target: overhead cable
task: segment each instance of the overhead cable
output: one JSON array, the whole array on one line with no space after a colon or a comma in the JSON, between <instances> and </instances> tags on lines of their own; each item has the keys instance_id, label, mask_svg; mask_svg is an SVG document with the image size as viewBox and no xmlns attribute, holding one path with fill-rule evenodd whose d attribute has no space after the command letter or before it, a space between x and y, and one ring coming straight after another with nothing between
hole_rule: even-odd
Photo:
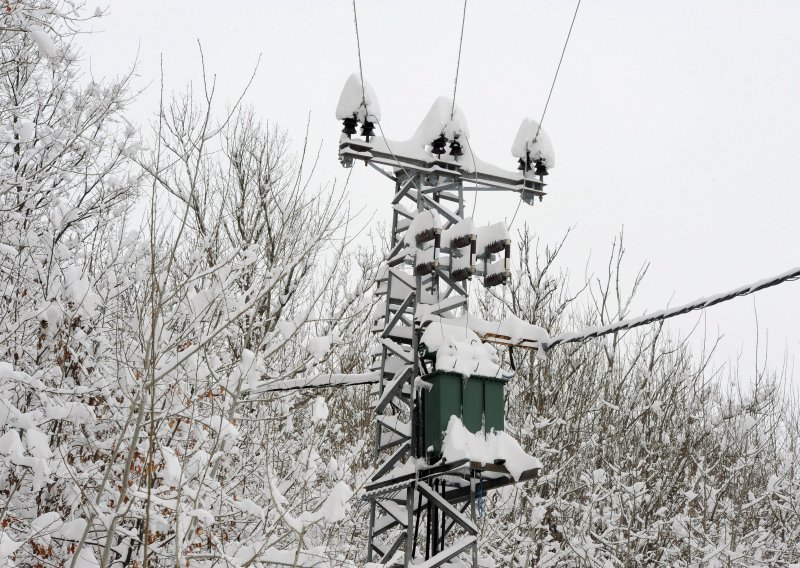
<instances>
[{"instance_id":1,"label":"overhead cable","mask_svg":"<svg viewBox=\"0 0 800 568\"><path fill-rule=\"evenodd\" d=\"M355 29L357 44L357 48L359 67L359 72L361 81L362 93L362 105L364 106L365 112L367 112L367 108L365 92L364 79L362 60L360 44L360 39L356 6L356 0L353 0L352 4L353 6Z\"/></svg>"},{"instance_id":2,"label":"overhead cable","mask_svg":"<svg viewBox=\"0 0 800 568\"><path fill-rule=\"evenodd\" d=\"M536 140L541 129L544 118L549 105L550 100L553 93L556 82L564 57L571 35L578 12L581 4L581 0L578 0L573 16L568 32L553 79L539 123L534 140Z\"/></svg>"},{"instance_id":3,"label":"overhead cable","mask_svg":"<svg viewBox=\"0 0 800 568\"><path fill-rule=\"evenodd\" d=\"M463 42L464 31L466 12L467 4L467 0L464 0L462 15L462 19L458 53L456 71L455 76L450 119L452 120L454 115L455 107L456 95L460 66L461 55Z\"/></svg>"},{"instance_id":4,"label":"overhead cable","mask_svg":"<svg viewBox=\"0 0 800 568\"><path fill-rule=\"evenodd\" d=\"M578 0L568 31L554 75L551 85L535 135L533 139L534 141L538 138L554 89L557 79L565 54L582 0ZM522 200L522 194L520 194L520 198L509 225L509 230L513 225L519 211Z\"/></svg>"},{"instance_id":5,"label":"overhead cable","mask_svg":"<svg viewBox=\"0 0 800 568\"><path fill-rule=\"evenodd\" d=\"M693 302L672 308L634 318L619 321L600 327L588 328L580 331L561 334L550 339L542 344L546 352L556 346L571 343L577 343L614 333L665 320L676 316L703 309L728 301L735 298L749 295L764 289L778 285L788 281L795 281L800 279L800 267L796 267L773 277L750 284L746 284L727 292L704 298L697 299Z\"/></svg>"}]
</instances>

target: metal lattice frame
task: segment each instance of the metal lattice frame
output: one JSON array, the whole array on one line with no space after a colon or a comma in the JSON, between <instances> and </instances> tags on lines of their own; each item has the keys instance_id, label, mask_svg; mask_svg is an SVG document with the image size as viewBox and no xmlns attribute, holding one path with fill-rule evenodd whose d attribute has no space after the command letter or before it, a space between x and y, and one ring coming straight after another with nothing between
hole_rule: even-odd
<instances>
[{"instance_id":1,"label":"metal lattice frame","mask_svg":"<svg viewBox=\"0 0 800 568\"><path fill-rule=\"evenodd\" d=\"M518 191L527 203L544 195L542 180L531 175L491 172L465 172L455 158L431 156L430 162L375 149L374 144L342 136L339 159L347 166L355 159L364 161L395 181L390 249L378 291L384 298L384 313L373 322L373 331L379 334L380 347L374 354L373 370L380 370L380 379L376 394L374 456L377 468L363 498L370 502L368 561L388 562L402 549L406 567L414 557L425 557L422 567L433 568L444 564L463 554L470 553L473 567L478 565L478 531L475 521L475 480L488 469L493 475L484 488L493 488L514 482L503 466L478 464L463 461L418 467L411 474L398 467L407 460L424 457L421 402L416 382L423 370L419 355L420 323L416 316L420 313L447 318L466 311L468 303L468 278L472 273L481 278L497 252L475 251L475 236L464 242L441 243L437 230L425 236L417 246L426 249L433 247L433 253L420 262L405 244L406 232L416 213L433 210L441 218L445 229L458 223L464 217L464 193L470 191ZM452 271L452 259L470 254L470 271ZM493 285L502 283L511 273L505 272ZM532 478L536 472L530 472L522 478ZM504 253L508 257L510 245L506 244Z\"/></svg>"}]
</instances>

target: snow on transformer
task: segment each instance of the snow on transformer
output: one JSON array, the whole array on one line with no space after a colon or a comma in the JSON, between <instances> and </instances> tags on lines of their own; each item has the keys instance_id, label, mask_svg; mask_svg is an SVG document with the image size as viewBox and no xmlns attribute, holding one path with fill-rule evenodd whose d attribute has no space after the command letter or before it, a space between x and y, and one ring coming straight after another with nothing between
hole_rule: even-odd
<instances>
[{"instance_id":1,"label":"snow on transformer","mask_svg":"<svg viewBox=\"0 0 800 568\"><path fill-rule=\"evenodd\" d=\"M431 464L441 458L445 431L452 418L456 417L471 433L503 431L504 427L504 388L509 379L501 367L496 352L488 345L483 343L473 330L443 322L430 322L420 340L424 359L433 363L434 369L422 377L423 381L431 386L422 390L423 420L423 435L425 442L425 456Z\"/></svg>"}]
</instances>

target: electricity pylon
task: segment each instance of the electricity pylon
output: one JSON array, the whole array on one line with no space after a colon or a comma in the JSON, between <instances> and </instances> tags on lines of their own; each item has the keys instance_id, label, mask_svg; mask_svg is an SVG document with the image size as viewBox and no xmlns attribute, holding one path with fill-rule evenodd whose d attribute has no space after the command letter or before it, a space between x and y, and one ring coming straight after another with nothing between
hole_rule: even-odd
<instances>
[{"instance_id":1,"label":"electricity pylon","mask_svg":"<svg viewBox=\"0 0 800 568\"><path fill-rule=\"evenodd\" d=\"M375 404L374 456L377 468L362 496L370 505L367 561L385 564L403 550L405 568L414 559L426 559L419 566L434 568L470 552L473 567L478 567L478 531L475 521L476 494L537 476L538 470L525 471L516 481L502 463L482 464L465 459L449 462L432 458L424 441L424 418L421 400L422 378L427 374L426 363L420 355L422 328L430 321L446 322L468 312L468 282L474 275L486 286L502 285L510 276L510 242L507 231L498 240L496 231L481 240L471 220L465 220L465 195L474 192L513 192L529 205L544 196L547 159L538 159L527 152L520 160L520 171L511 173L478 160L468 142L462 116L448 100L439 99L412 140L398 143L374 135L374 117L368 109L370 90L364 90L359 83L357 97L364 105L351 114L337 110L337 117L345 121L339 147L339 159L346 168L360 160L393 181L391 245L377 289L384 301L374 315L372 330L380 335L372 369L381 371ZM360 121L361 137L356 136Z\"/></svg>"}]
</instances>

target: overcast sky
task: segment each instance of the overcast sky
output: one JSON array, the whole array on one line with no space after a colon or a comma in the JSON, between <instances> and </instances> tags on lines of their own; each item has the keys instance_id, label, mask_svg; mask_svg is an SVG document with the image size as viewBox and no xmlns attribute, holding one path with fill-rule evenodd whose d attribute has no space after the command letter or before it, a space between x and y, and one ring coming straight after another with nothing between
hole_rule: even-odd
<instances>
[{"instance_id":1,"label":"overcast sky","mask_svg":"<svg viewBox=\"0 0 800 568\"><path fill-rule=\"evenodd\" d=\"M614 236L624 227L630 277L645 260L652 265L632 311L637 315L716 293L800 266L800 2L684 1L657 2L584 0L544 124L555 146L557 166L549 178L549 194L542 203L520 209L514 228L528 222L545 242L554 242L573 227L561 264L580 282L588 263L589 272L603 271ZM202 41L207 69L216 74L221 104L238 96L261 54L259 70L246 99L263 118L280 123L299 144L310 112L312 145L322 143L318 182L345 178L335 153L340 129L333 114L344 80L358 68L351 1L189 1L111 0L108 15L96 26L101 33L85 38L85 52L95 76L119 74L138 57L141 87L152 81L132 110L133 119L146 124L156 107L159 58L163 53L167 91L201 80L197 41ZM469 123L472 144L480 158L511 170L517 166L509 150L521 119L540 116L575 5L572 1L541 0L524 2L471 0L468 5L457 100ZM364 74L375 89L383 111L382 125L389 139L405 139L411 135L437 96L452 94L463 2L447 0L435 2L358 0ZM757 312L762 354L768 332L770 363L779 366L784 355L800 356L800 281L706 310L702 323L711 337L724 334L719 363L741 356L748 379L755 360ZM387 220L392 186L375 171L359 167L353 174L350 191L354 205ZM511 195L498 198L479 197L476 219L481 222L510 219L518 201ZM699 321L697 316L684 316L670 328L683 334Z\"/></svg>"}]
</instances>

